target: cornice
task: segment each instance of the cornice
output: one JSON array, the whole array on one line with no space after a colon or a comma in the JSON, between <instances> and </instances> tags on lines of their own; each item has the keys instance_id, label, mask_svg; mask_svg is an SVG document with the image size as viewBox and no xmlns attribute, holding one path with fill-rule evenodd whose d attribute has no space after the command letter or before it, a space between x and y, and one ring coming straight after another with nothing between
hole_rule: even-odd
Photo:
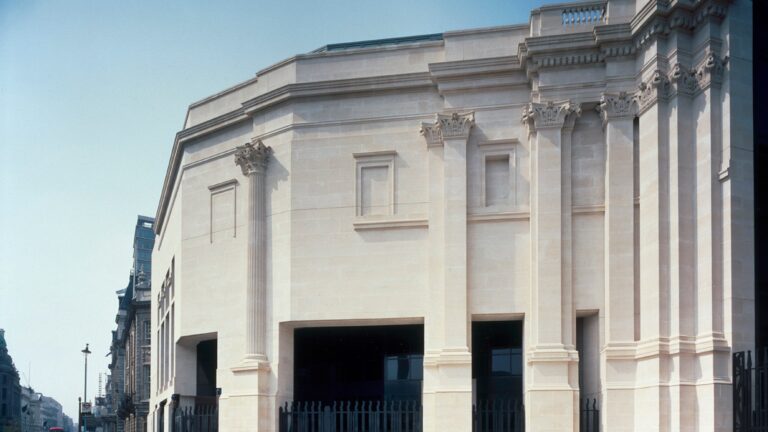
<instances>
[{"instance_id":1,"label":"cornice","mask_svg":"<svg viewBox=\"0 0 768 432\"><path fill-rule=\"evenodd\" d=\"M630 22L635 46L638 50L660 35L665 36L674 30L692 31L701 23L711 18L720 21L724 18L731 0L651 0L636 14Z\"/></svg>"},{"instance_id":2,"label":"cornice","mask_svg":"<svg viewBox=\"0 0 768 432\"><path fill-rule=\"evenodd\" d=\"M469 60L451 61L436 63L432 63L428 64L430 75L436 79L471 76L484 74L503 73L521 69L520 59L516 56L505 56L501 57L485 58Z\"/></svg>"},{"instance_id":3,"label":"cornice","mask_svg":"<svg viewBox=\"0 0 768 432\"><path fill-rule=\"evenodd\" d=\"M518 56L501 57L434 63L429 63L429 69L432 80L436 85L439 93L444 94L469 90L474 91L481 89L498 89L529 85L528 80L522 69Z\"/></svg>"},{"instance_id":4,"label":"cornice","mask_svg":"<svg viewBox=\"0 0 768 432\"><path fill-rule=\"evenodd\" d=\"M597 25L589 31L578 33L573 33L539 36L526 38L524 43L520 46L518 56L526 63L529 72L546 68L603 63L607 58L634 55L636 51L632 43L631 27L626 23L612 24Z\"/></svg>"},{"instance_id":5,"label":"cornice","mask_svg":"<svg viewBox=\"0 0 768 432\"><path fill-rule=\"evenodd\" d=\"M592 31L585 31L585 32L535 36L525 38L524 42L527 48L529 54L541 52L557 51L576 48L584 46L594 46L594 36Z\"/></svg>"},{"instance_id":6,"label":"cornice","mask_svg":"<svg viewBox=\"0 0 768 432\"><path fill-rule=\"evenodd\" d=\"M252 78L234 85L221 91L197 101L190 104L189 107L190 110L194 108L219 98L228 94L232 93L258 81L258 75Z\"/></svg>"},{"instance_id":7,"label":"cornice","mask_svg":"<svg viewBox=\"0 0 768 432\"><path fill-rule=\"evenodd\" d=\"M241 103L245 114L250 115L258 111L283 102L289 99L311 97L358 93L392 91L400 91L408 89L427 88L434 87L428 71L415 73L371 77L289 84Z\"/></svg>"},{"instance_id":8,"label":"cornice","mask_svg":"<svg viewBox=\"0 0 768 432\"><path fill-rule=\"evenodd\" d=\"M460 30L448 31L443 33L443 38L480 34L497 33L519 31L529 31L529 23L523 23L521 24L507 25Z\"/></svg>"},{"instance_id":9,"label":"cornice","mask_svg":"<svg viewBox=\"0 0 768 432\"><path fill-rule=\"evenodd\" d=\"M298 54L285 59L264 68L260 70L256 73L257 77L261 77L273 71L292 63L296 63L302 60L320 58L349 56L377 52L418 49L443 46L444 40L429 40L431 41L416 42L401 44L383 45L354 48L350 48L332 51L322 51L316 50L308 53Z\"/></svg>"}]
</instances>

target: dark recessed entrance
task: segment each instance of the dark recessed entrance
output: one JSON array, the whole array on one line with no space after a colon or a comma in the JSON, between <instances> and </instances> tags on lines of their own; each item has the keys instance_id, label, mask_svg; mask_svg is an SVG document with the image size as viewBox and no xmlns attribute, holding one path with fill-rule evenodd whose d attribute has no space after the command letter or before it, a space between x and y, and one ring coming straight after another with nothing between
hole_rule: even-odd
<instances>
[{"instance_id":1,"label":"dark recessed entrance","mask_svg":"<svg viewBox=\"0 0 768 432\"><path fill-rule=\"evenodd\" d=\"M294 378L294 401L317 401L324 402L365 400L369 401L398 400L421 401L423 345L423 325L398 325L391 326L333 327L296 329L294 336L295 373Z\"/></svg>"},{"instance_id":2,"label":"dark recessed entrance","mask_svg":"<svg viewBox=\"0 0 768 432\"><path fill-rule=\"evenodd\" d=\"M491 322L473 322L472 329L473 378L475 382L475 400L480 401L522 401L522 377L523 371L522 352L522 321L493 321Z\"/></svg>"}]
</instances>

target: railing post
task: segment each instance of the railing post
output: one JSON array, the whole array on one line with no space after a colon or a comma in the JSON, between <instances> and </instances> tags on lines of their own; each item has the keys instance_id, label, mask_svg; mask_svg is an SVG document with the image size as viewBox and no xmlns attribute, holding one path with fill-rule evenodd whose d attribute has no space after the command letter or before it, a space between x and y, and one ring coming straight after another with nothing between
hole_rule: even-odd
<instances>
[{"instance_id":1,"label":"railing post","mask_svg":"<svg viewBox=\"0 0 768 432\"><path fill-rule=\"evenodd\" d=\"M177 393L171 395L171 400L169 412L169 432L177 432L176 421L176 415L178 408L180 395Z\"/></svg>"}]
</instances>

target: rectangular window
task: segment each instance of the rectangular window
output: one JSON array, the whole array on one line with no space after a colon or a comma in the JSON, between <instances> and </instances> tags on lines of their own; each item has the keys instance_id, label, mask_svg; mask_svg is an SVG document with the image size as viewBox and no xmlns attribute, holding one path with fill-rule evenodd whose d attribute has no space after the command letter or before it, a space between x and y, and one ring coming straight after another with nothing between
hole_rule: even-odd
<instances>
[{"instance_id":1,"label":"rectangular window","mask_svg":"<svg viewBox=\"0 0 768 432\"><path fill-rule=\"evenodd\" d=\"M150 373L150 367L147 365L143 367L143 378L142 395L142 399L149 399L150 393L151 378Z\"/></svg>"},{"instance_id":2,"label":"rectangular window","mask_svg":"<svg viewBox=\"0 0 768 432\"><path fill-rule=\"evenodd\" d=\"M174 331L175 323L174 319L175 309L174 305L171 305L170 322L170 353L169 380L173 381L172 380L173 372L175 368L174 366L175 356L175 352Z\"/></svg>"},{"instance_id":3,"label":"rectangular window","mask_svg":"<svg viewBox=\"0 0 768 432\"><path fill-rule=\"evenodd\" d=\"M158 351L156 357L156 372L158 376L156 380L157 384L156 390L159 394L161 387L161 380L160 378L161 374L160 367L161 361L161 357L163 349L161 338L161 331L158 325L157 336L157 343Z\"/></svg>"},{"instance_id":4,"label":"rectangular window","mask_svg":"<svg viewBox=\"0 0 768 432\"><path fill-rule=\"evenodd\" d=\"M510 173L509 154L501 155L487 156L485 162L485 192L486 206L503 205L510 204Z\"/></svg>"},{"instance_id":5,"label":"rectangular window","mask_svg":"<svg viewBox=\"0 0 768 432\"><path fill-rule=\"evenodd\" d=\"M518 180L519 176L517 156L519 140L514 139L494 140L478 143L478 166L479 200L472 204L483 208L480 212L506 212L513 211L522 203L518 200L525 193L518 191ZM524 186L524 181L520 184Z\"/></svg>"},{"instance_id":6,"label":"rectangular window","mask_svg":"<svg viewBox=\"0 0 768 432\"><path fill-rule=\"evenodd\" d=\"M356 214L361 217L374 216L383 216L395 214L394 192L395 184L395 162L396 151L381 151L380 152L358 153L353 155L356 160Z\"/></svg>"},{"instance_id":7,"label":"rectangular window","mask_svg":"<svg viewBox=\"0 0 768 432\"><path fill-rule=\"evenodd\" d=\"M370 167L361 167L361 185L362 189L361 194L361 216L376 215L383 215L388 214L389 200L388 167L384 166L374 166Z\"/></svg>"},{"instance_id":8,"label":"rectangular window","mask_svg":"<svg viewBox=\"0 0 768 432\"><path fill-rule=\"evenodd\" d=\"M237 180L234 179L214 185L209 186L210 196L210 242L222 241L228 238L232 238L236 237L236 192Z\"/></svg>"}]
</instances>

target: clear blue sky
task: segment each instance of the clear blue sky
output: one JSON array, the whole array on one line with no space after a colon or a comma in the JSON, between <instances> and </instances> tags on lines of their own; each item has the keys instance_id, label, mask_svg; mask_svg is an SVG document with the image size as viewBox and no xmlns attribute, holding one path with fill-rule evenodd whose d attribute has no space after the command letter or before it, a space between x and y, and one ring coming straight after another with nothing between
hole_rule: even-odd
<instances>
[{"instance_id":1,"label":"clear blue sky","mask_svg":"<svg viewBox=\"0 0 768 432\"><path fill-rule=\"evenodd\" d=\"M0 327L5 329L10 352L22 374L22 383L61 401L67 414L76 416L77 398L83 391L83 362L80 350L89 342L93 353L89 360L89 399L97 392L98 372L107 372L107 354L117 308L116 290L126 287L131 263L133 229L137 214L154 216L175 132L181 128L188 104L253 76L255 72L282 59L332 43L402 36L527 22L529 10L549 1L538 0L312 1L246 1L206 2L195 0L136 1L77 0L63 1L25 0L0 0Z\"/></svg>"}]
</instances>

